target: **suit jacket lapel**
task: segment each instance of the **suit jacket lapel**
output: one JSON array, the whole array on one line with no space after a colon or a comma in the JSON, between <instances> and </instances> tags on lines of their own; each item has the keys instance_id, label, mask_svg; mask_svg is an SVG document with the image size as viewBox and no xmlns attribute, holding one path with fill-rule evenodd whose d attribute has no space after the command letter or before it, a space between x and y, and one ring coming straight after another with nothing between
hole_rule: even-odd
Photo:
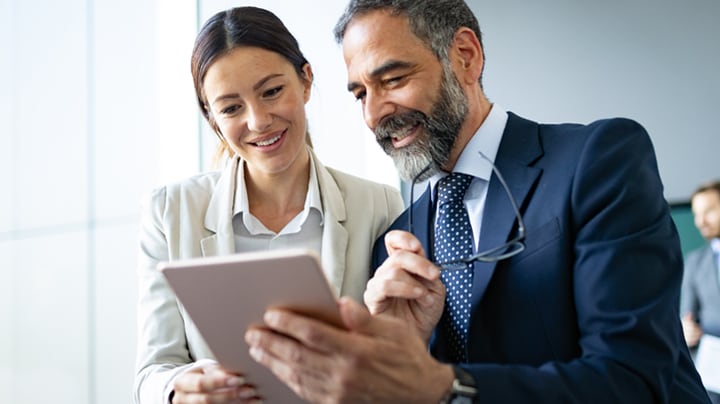
<instances>
[{"instance_id":1,"label":"suit jacket lapel","mask_svg":"<svg viewBox=\"0 0 720 404\"><path fill-rule=\"evenodd\" d=\"M413 212L413 230L406 227L400 230L411 230L421 243L424 249L428 255L428 259L432 259L433 245L433 237L431 236L434 230L434 207L430 196L431 189L429 184L424 193L412 204ZM409 227L409 218L407 224Z\"/></svg>"},{"instance_id":2,"label":"suit jacket lapel","mask_svg":"<svg viewBox=\"0 0 720 404\"><path fill-rule=\"evenodd\" d=\"M529 166L542 155L542 149L539 142L537 123L522 119L509 112L509 117L495 162L496 166L507 183L521 213L534 183L538 180L542 170ZM489 185L483 216L481 234L476 251L483 251L501 245L516 235L517 229L516 215L501 183L494 172ZM488 263L482 262L476 262L474 268L473 286L471 298L471 307L476 307L483 296L497 267L497 262Z\"/></svg>"}]
</instances>

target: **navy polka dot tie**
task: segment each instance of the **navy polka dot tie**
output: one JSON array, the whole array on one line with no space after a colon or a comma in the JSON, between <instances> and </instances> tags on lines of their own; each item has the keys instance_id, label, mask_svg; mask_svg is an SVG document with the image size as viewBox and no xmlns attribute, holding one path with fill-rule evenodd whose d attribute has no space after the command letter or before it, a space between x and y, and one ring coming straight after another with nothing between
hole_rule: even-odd
<instances>
[{"instance_id":1,"label":"navy polka dot tie","mask_svg":"<svg viewBox=\"0 0 720 404\"><path fill-rule=\"evenodd\" d=\"M434 250L435 262L447 262L471 256L473 252L473 237L468 215L463 202L464 195L473 177L465 174L453 173L438 181L438 215L435 230ZM441 278L447 290L442 326L446 328L449 336L454 360L458 362L466 362L466 347L468 327L470 312L470 299L473 271L472 264L468 268L442 271Z\"/></svg>"}]
</instances>

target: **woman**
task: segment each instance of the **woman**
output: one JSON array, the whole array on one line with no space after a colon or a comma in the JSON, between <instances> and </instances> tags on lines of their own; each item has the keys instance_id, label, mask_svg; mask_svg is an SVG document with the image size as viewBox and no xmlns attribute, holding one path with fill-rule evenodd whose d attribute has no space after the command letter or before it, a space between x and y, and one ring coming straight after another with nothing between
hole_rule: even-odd
<instances>
[{"instance_id":1,"label":"woman","mask_svg":"<svg viewBox=\"0 0 720 404\"><path fill-rule=\"evenodd\" d=\"M192 55L192 71L198 103L203 114L220 139L221 154L227 161L222 171L206 173L154 190L145 206L140 238L140 285L138 358L134 400L141 403L228 402L252 398L255 394L238 375L233 375L219 366L156 268L159 262L194 257L290 247L310 248L319 252L327 277L338 295L349 295L360 301L368 278L372 244L404 207L399 193L390 187L363 180L323 166L314 154L310 145L304 106L310 98L312 72L295 39L276 16L264 9L244 7L220 12L208 20L198 35ZM237 349L247 349L240 341Z\"/></svg>"}]
</instances>

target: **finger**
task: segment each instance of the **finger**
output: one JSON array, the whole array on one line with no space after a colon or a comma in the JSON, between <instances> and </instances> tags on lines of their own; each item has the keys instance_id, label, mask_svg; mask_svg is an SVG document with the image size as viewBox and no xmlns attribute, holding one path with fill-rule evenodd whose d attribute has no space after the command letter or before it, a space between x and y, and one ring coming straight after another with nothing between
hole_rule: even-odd
<instances>
[{"instance_id":1,"label":"finger","mask_svg":"<svg viewBox=\"0 0 720 404\"><path fill-rule=\"evenodd\" d=\"M276 376L300 396L309 401L317 401L313 395L320 394L320 397L325 397L327 386L334 385L328 376L336 373L332 371L332 366L321 367L319 364L322 357L309 360L303 355L292 355L296 360L291 360L277 355L277 345L272 344L268 344L267 335L261 337L257 345L253 345L250 349L250 356L256 361L266 367Z\"/></svg>"},{"instance_id":2,"label":"finger","mask_svg":"<svg viewBox=\"0 0 720 404\"><path fill-rule=\"evenodd\" d=\"M241 402L256 401L260 399L260 398L252 387L238 387L234 388L226 388L209 393L188 393L176 391L172 401L175 404L190 404L199 403L218 404L237 403L237 400L241 400Z\"/></svg>"},{"instance_id":3,"label":"finger","mask_svg":"<svg viewBox=\"0 0 720 404\"><path fill-rule=\"evenodd\" d=\"M414 300L422 298L428 292L424 288L404 282L392 280L376 280L369 281L366 289L363 295L364 302L373 315L378 314L384 311L393 299L401 299ZM413 281L417 284L420 282Z\"/></svg>"},{"instance_id":4,"label":"finger","mask_svg":"<svg viewBox=\"0 0 720 404\"><path fill-rule=\"evenodd\" d=\"M289 338L297 341L304 346L319 352L334 352L343 348L343 334L337 328L322 321L285 310L272 308L267 310L263 317L266 326L271 330L277 334L273 340L287 349L292 349L293 345L284 341ZM282 356L287 357L287 353Z\"/></svg>"},{"instance_id":5,"label":"finger","mask_svg":"<svg viewBox=\"0 0 720 404\"><path fill-rule=\"evenodd\" d=\"M371 336L393 337L397 334L398 330L402 330L405 326L404 323L392 318L379 316L372 316L366 308L348 297L342 297L339 301L339 306L342 318L347 328L352 331Z\"/></svg>"},{"instance_id":6,"label":"finger","mask_svg":"<svg viewBox=\"0 0 720 404\"><path fill-rule=\"evenodd\" d=\"M319 393L320 397L324 397L327 386L332 385L330 378L337 372L331 361L329 356L310 349L299 342L266 329L252 328L246 334L246 341L250 346L249 353L253 359L267 368L300 396L311 401L312 396Z\"/></svg>"},{"instance_id":7,"label":"finger","mask_svg":"<svg viewBox=\"0 0 720 404\"><path fill-rule=\"evenodd\" d=\"M434 280L439 279L440 275L439 270L435 264L428 260L422 255L403 250L398 250L384 261L376 271L376 277L379 273L382 276L396 276L402 273L396 271L401 270L409 274L430 280Z\"/></svg>"},{"instance_id":8,"label":"finger","mask_svg":"<svg viewBox=\"0 0 720 404\"><path fill-rule=\"evenodd\" d=\"M425 253L421 243L413 234L405 231L397 230L392 230L386 234L384 240L388 255L392 255L399 250L403 250L424 256L425 256Z\"/></svg>"},{"instance_id":9,"label":"finger","mask_svg":"<svg viewBox=\"0 0 720 404\"><path fill-rule=\"evenodd\" d=\"M209 393L224 388L234 388L245 384L244 378L237 376L230 376L226 374L213 372L212 374L204 374L202 369L195 369L184 374L177 378L174 384L174 388L176 392L195 393Z\"/></svg>"}]
</instances>

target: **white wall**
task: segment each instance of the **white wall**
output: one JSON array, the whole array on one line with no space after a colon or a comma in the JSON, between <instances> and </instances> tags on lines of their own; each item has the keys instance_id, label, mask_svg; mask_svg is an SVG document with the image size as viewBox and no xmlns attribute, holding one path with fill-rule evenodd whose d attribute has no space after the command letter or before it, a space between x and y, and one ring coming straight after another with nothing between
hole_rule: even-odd
<instances>
[{"instance_id":1,"label":"white wall","mask_svg":"<svg viewBox=\"0 0 720 404\"><path fill-rule=\"evenodd\" d=\"M644 125L654 142L667 199L671 201L687 201L691 193L701 182L720 177L720 134L716 121L720 105L720 2L713 0L678 1L674 0L616 0L594 1L558 0L545 1L515 0L511 1L470 1L483 29L486 54L485 90L492 100L524 117L547 122L588 122L606 117L621 116L633 118Z\"/></svg>"},{"instance_id":2,"label":"white wall","mask_svg":"<svg viewBox=\"0 0 720 404\"><path fill-rule=\"evenodd\" d=\"M174 174L191 174L198 170L197 116L176 106L177 121L191 122L175 139L166 135L177 123L168 119L161 100L174 104L178 91L160 92L165 74L157 69L159 58L172 59L172 46L162 46L163 37L156 30L170 18L167 5L156 14L156 3L139 0L114 1L108 0L0 0L0 183L4 185L0 202L0 403L118 403L130 403L135 350L135 257L140 196L169 177L157 163L179 161L184 165ZM179 42L192 41L195 31L195 1L174 1L173 17L183 26L173 34ZM177 10L184 8L193 14L189 21L178 19ZM189 140L192 150L176 146Z\"/></svg>"},{"instance_id":3,"label":"white wall","mask_svg":"<svg viewBox=\"0 0 720 404\"><path fill-rule=\"evenodd\" d=\"M316 149L325 163L365 177L397 183L390 160L380 152L362 122L360 108L344 90L346 78L341 56L330 31L345 2L338 0L296 1L144 0L0 0L0 184L4 185L0 201L0 403L53 403L130 403L135 344L135 254L139 199L154 186L190 175L206 165L214 140L196 113L188 60L197 25L219 9L242 4L262 5L276 12L296 35L317 76L308 111ZM656 147L669 199L684 199L699 180L719 176L717 152L720 140L711 121L720 106L720 40L720 3L713 0L646 0L593 2L516 0L499 2L471 1L484 29L487 56L486 91L495 102L522 115L542 121L586 121L619 114L637 119L648 127Z\"/></svg>"}]
</instances>

